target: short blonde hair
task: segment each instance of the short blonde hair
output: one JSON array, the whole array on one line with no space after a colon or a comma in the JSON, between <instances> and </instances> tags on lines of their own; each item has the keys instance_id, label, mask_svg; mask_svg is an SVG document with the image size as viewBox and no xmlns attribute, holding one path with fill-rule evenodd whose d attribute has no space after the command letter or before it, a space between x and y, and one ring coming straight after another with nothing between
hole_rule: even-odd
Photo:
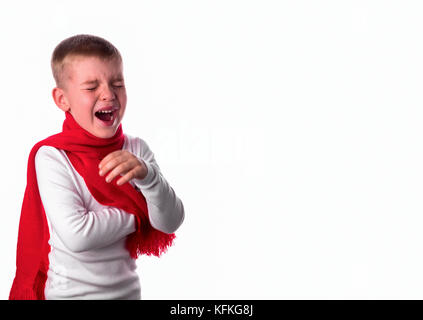
<instances>
[{"instance_id":1,"label":"short blonde hair","mask_svg":"<svg viewBox=\"0 0 423 320\"><path fill-rule=\"evenodd\" d=\"M68 38L60 42L56 47L53 52L51 60L51 66L54 79L57 87L64 88L65 84L65 70L66 60L74 56L83 56L90 57L95 56L104 59L113 59L115 58L122 62L122 58L120 53L117 48L108 41L100 37L86 34L80 34Z\"/></svg>"}]
</instances>

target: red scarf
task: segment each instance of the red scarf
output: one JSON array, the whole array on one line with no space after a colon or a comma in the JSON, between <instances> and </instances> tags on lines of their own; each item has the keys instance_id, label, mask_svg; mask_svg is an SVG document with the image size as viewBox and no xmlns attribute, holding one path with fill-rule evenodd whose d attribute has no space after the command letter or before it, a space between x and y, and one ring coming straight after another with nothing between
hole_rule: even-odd
<instances>
[{"instance_id":1,"label":"red scarf","mask_svg":"<svg viewBox=\"0 0 423 320\"><path fill-rule=\"evenodd\" d=\"M24 196L19 225L16 262L17 268L9 299L14 300L28 300L39 299L44 300L44 290L49 264L48 255L50 248L48 241L50 236L44 208L40 198L35 169L35 155L39 148L45 145L64 150L76 171L82 176L92 196L101 204L122 209L136 217L136 231L127 237L126 246L132 258L136 259L141 254L160 256L172 243L176 235L164 233L153 228L149 222L147 204L144 196L127 182L119 187L116 183L117 177L110 183L105 183L105 178L100 176L98 166L101 160L108 154L121 149L125 140L121 124L113 137L104 139L94 136L79 126L70 113L66 111L66 118L63 123L63 128L62 132L51 136L35 144L30 153L27 170L27 184Z\"/></svg>"}]
</instances>

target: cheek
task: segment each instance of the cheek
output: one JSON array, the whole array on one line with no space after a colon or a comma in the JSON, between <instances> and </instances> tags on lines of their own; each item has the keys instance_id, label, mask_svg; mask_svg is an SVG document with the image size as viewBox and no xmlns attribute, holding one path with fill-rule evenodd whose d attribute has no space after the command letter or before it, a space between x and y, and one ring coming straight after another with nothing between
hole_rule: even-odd
<instances>
[{"instance_id":1,"label":"cheek","mask_svg":"<svg viewBox=\"0 0 423 320\"><path fill-rule=\"evenodd\" d=\"M125 88L118 93L119 94L121 98L126 100L127 98L127 94Z\"/></svg>"},{"instance_id":2,"label":"cheek","mask_svg":"<svg viewBox=\"0 0 423 320\"><path fill-rule=\"evenodd\" d=\"M124 91L119 93L118 94L119 101L120 103L122 108L124 108L126 106L127 98L126 91Z\"/></svg>"},{"instance_id":3,"label":"cheek","mask_svg":"<svg viewBox=\"0 0 423 320\"><path fill-rule=\"evenodd\" d=\"M90 109L94 107L97 101L97 98L92 94L82 94L79 99L79 102L80 106L84 106L85 109Z\"/></svg>"},{"instance_id":4,"label":"cheek","mask_svg":"<svg viewBox=\"0 0 423 320\"><path fill-rule=\"evenodd\" d=\"M93 110L96 104L96 99L94 95L80 94L75 101L74 108L81 118L81 119L85 119L88 121L93 119L91 118L94 118Z\"/></svg>"},{"instance_id":5,"label":"cheek","mask_svg":"<svg viewBox=\"0 0 423 320\"><path fill-rule=\"evenodd\" d=\"M83 92L76 92L72 94L72 99L74 103L80 103L78 104L84 103L87 99L88 101L88 95L87 95Z\"/></svg>"}]
</instances>

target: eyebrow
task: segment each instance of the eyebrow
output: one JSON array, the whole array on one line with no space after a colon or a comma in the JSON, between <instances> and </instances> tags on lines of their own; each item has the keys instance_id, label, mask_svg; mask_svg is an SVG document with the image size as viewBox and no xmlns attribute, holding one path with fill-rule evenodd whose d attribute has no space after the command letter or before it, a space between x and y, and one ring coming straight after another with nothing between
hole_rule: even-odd
<instances>
[{"instance_id":1,"label":"eyebrow","mask_svg":"<svg viewBox=\"0 0 423 320\"><path fill-rule=\"evenodd\" d=\"M98 83L98 80L88 80L86 81L81 83L80 85L83 85L94 84ZM112 82L119 82L124 81L124 79L120 77L113 79Z\"/></svg>"},{"instance_id":2,"label":"eyebrow","mask_svg":"<svg viewBox=\"0 0 423 320\"><path fill-rule=\"evenodd\" d=\"M93 84L99 82L96 80L90 80L86 81L80 84L82 85Z\"/></svg>"}]
</instances>

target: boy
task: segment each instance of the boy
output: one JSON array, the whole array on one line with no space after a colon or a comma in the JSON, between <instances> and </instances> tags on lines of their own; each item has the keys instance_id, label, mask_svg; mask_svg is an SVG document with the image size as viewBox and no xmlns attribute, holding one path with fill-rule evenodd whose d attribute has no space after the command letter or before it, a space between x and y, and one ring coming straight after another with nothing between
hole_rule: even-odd
<instances>
[{"instance_id":1,"label":"boy","mask_svg":"<svg viewBox=\"0 0 423 320\"><path fill-rule=\"evenodd\" d=\"M120 53L111 43L99 37L88 35L77 35L62 41L53 52L51 63L56 86L52 93L55 104L65 112L66 118L63 124L63 131L37 143L31 151L28 163L28 179L22 207L19 229L17 255L17 269L9 299L140 299L140 286L134 259L141 254L152 254L158 256L170 246L175 236L173 232L182 224L184 217L183 204L163 176L148 145L141 139L123 134L121 122L124 115L127 100L124 81L122 59Z\"/></svg>"}]
</instances>

